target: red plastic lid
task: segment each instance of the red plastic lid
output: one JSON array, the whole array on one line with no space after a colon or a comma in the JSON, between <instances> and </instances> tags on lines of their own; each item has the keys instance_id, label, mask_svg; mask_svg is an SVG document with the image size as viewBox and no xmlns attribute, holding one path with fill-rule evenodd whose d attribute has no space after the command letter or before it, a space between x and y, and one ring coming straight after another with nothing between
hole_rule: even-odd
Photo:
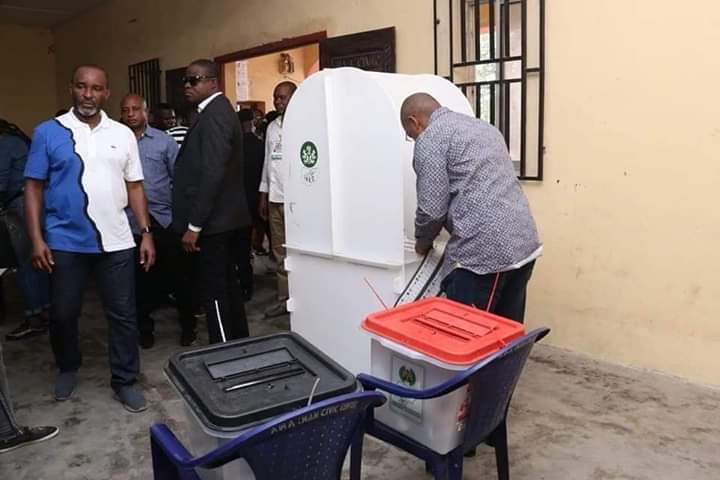
<instances>
[{"instance_id":1,"label":"red plastic lid","mask_svg":"<svg viewBox=\"0 0 720 480\"><path fill-rule=\"evenodd\" d=\"M524 325L445 298L436 297L422 300L391 309L369 315L362 323L362 327L369 332L446 363L460 365L471 365L496 352L512 341L524 335Z\"/></svg>"}]
</instances>

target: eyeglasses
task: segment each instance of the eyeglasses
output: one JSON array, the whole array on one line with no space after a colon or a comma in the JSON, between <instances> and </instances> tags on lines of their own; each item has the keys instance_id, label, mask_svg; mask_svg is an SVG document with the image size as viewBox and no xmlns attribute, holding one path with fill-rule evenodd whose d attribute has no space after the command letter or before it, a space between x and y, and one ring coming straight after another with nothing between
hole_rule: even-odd
<instances>
[{"instance_id":1,"label":"eyeglasses","mask_svg":"<svg viewBox=\"0 0 720 480\"><path fill-rule=\"evenodd\" d=\"M182 77L182 79L183 85L188 84L193 87L197 85L200 81L210 79L214 79L218 77L214 76L196 75L195 75L193 76L186 76Z\"/></svg>"}]
</instances>

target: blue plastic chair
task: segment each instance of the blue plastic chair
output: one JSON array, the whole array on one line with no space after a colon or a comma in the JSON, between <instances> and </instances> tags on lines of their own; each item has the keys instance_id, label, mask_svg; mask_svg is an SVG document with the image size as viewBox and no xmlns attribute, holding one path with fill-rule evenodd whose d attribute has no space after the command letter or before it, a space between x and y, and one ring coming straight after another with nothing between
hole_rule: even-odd
<instances>
[{"instance_id":1,"label":"blue plastic chair","mask_svg":"<svg viewBox=\"0 0 720 480\"><path fill-rule=\"evenodd\" d=\"M196 469L216 469L238 458L244 458L253 470L257 480L339 480L347 449L353 443L353 454L361 455L363 431L366 417L372 409L385 403L386 397L378 392L360 392L335 397L281 416L254 428L201 457L194 459L165 424L155 424L150 428L154 480L200 480Z\"/></svg>"},{"instance_id":2,"label":"blue plastic chair","mask_svg":"<svg viewBox=\"0 0 720 480\"><path fill-rule=\"evenodd\" d=\"M366 433L397 447L425 461L427 471L433 473L436 480L462 480L464 453L473 451L480 444L486 442L495 449L498 475L500 480L509 480L509 468L506 417L512 395L533 346L550 332L548 328L540 328L516 340L475 366L460 373L443 384L424 390L413 390L364 374L359 375L358 379L366 390L378 389L401 397L420 399L430 399L442 396L468 385L471 392L469 413L464 432L464 440L460 446L444 455L438 453L373 418L372 413L367 418ZM351 455L351 478L360 478L361 456Z\"/></svg>"}]
</instances>

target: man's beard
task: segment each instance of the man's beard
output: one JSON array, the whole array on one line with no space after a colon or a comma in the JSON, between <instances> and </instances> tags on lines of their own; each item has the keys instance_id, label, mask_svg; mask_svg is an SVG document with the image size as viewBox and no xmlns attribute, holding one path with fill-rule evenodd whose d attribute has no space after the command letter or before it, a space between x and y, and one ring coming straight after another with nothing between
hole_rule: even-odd
<instances>
[{"instance_id":1,"label":"man's beard","mask_svg":"<svg viewBox=\"0 0 720 480\"><path fill-rule=\"evenodd\" d=\"M85 107L81 105L79 105L75 107L75 109L81 116L86 117L90 117L94 116L98 113L99 109L97 106L91 107Z\"/></svg>"}]
</instances>

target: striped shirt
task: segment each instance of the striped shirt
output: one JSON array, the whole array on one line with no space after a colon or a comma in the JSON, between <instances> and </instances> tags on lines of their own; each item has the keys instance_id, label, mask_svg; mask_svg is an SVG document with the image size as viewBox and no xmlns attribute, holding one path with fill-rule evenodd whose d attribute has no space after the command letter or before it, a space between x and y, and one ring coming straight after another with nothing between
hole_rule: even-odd
<instances>
[{"instance_id":1,"label":"striped shirt","mask_svg":"<svg viewBox=\"0 0 720 480\"><path fill-rule=\"evenodd\" d=\"M169 135L177 142L178 146L182 145L189 129L188 127L180 125L170 128L165 132Z\"/></svg>"}]
</instances>

